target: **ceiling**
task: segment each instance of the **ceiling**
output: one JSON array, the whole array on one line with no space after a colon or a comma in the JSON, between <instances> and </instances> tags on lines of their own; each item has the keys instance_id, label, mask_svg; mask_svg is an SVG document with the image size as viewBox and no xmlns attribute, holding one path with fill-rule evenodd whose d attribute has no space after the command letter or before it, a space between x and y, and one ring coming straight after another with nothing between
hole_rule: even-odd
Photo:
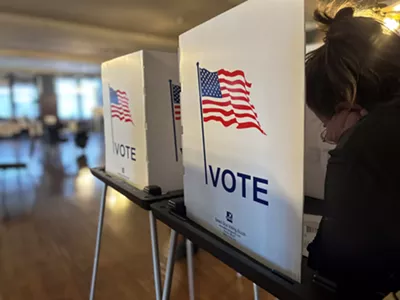
<instances>
[{"instance_id":1,"label":"ceiling","mask_svg":"<svg viewBox=\"0 0 400 300\"><path fill-rule=\"evenodd\" d=\"M144 48L148 49L171 50L177 48L177 36L183 32L242 2L242 0L97 0L1 0L0 5L0 57L16 60L23 58L39 62L35 68L40 67L40 62L47 59L93 64L97 64L105 60ZM0 58L0 68L10 68L10 63L3 65ZM20 69L22 64L18 63L14 67ZM48 70L48 66L43 66L43 71ZM28 67L33 67L31 63Z\"/></svg>"},{"instance_id":2,"label":"ceiling","mask_svg":"<svg viewBox=\"0 0 400 300\"><path fill-rule=\"evenodd\" d=\"M67 0L0 0L0 69L33 70L39 72L98 72L98 64L105 60L142 49L174 50L177 46L177 38L179 34L245 1L243 0ZM311 15L315 7L316 0L305 0L305 5L307 28L310 28ZM349 0L320 0L321 2L344 1ZM355 1L373 1L371 0L351 0Z\"/></svg>"}]
</instances>

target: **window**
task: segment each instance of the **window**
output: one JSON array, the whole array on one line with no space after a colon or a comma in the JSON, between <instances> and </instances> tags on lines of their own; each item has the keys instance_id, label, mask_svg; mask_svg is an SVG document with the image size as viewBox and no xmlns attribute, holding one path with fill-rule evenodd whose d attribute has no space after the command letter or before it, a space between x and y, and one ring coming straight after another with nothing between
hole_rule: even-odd
<instances>
[{"instance_id":1,"label":"window","mask_svg":"<svg viewBox=\"0 0 400 300\"><path fill-rule=\"evenodd\" d=\"M101 82L99 78L84 78L80 79L74 78L56 78L57 109L58 117L63 120L71 120L90 119L93 115L93 109L101 104Z\"/></svg>"},{"instance_id":2,"label":"window","mask_svg":"<svg viewBox=\"0 0 400 300\"><path fill-rule=\"evenodd\" d=\"M80 80L80 87L82 110L82 118L87 119L92 118L93 113L93 109L101 104L101 98L100 100L101 90L100 88L101 84L99 79L88 78Z\"/></svg>"},{"instance_id":3,"label":"window","mask_svg":"<svg viewBox=\"0 0 400 300\"><path fill-rule=\"evenodd\" d=\"M12 117L12 108L10 96L9 87L5 85L0 85L0 119L8 119Z\"/></svg>"},{"instance_id":4,"label":"window","mask_svg":"<svg viewBox=\"0 0 400 300\"><path fill-rule=\"evenodd\" d=\"M13 87L14 96L15 112L14 118L21 118L26 117L30 119L37 119L39 115L39 111L38 96L37 87L32 83L15 83Z\"/></svg>"},{"instance_id":5,"label":"window","mask_svg":"<svg viewBox=\"0 0 400 300\"><path fill-rule=\"evenodd\" d=\"M55 86L57 97L57 113L58 117L62 120L76 120L80 118L80 112L78 102L78 83L76 79L72 78L57 78L55 82Z\"/></svg>"}]
</instances>

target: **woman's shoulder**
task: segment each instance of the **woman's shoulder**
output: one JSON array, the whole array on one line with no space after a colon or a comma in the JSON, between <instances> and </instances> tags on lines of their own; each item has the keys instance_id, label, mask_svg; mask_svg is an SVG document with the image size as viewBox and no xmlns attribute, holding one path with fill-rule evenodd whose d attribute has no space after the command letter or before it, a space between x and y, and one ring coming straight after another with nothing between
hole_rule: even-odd
<instances>
[{"instance_id":1,"label":"woman's shoulder","mask_svg":"<svg viewBox=\"0 0 400 300\"><path fill-rule=\"evenodd\" d=\"M400 105L386 106L377 108L370 112L358 122L355 126L344 133L340 139L335 149L331 151L331 156L339 155L345 158L358 159L379 159L379 155L386 156L394 155L398 158L400 151Z\"/></svg>"}]
</instances>

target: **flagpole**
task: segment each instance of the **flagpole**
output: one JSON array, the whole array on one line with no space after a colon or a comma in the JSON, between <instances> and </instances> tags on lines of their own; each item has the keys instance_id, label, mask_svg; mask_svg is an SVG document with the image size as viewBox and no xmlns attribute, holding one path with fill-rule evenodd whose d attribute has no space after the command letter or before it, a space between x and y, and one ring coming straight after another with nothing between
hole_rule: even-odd
<instances>
[{"instance_id":1,"label":"flagpole","mask_svg":"<svg viewBox=\"0 0 400 300\"><path fill-rule=\"evenodd\" d=\"M109 101L110 115L111 127L112 141L112 145L113 151L115 154L115 149L114 136L113 125L113 121L111 105L111 92L110 94L111 90L110 85L108 85L109 89Z\"/></svg>"},{"instance_id":2,"label":"flagpole","mask_svg":"<svg viewBox=\"0 0 400 300\"><path fill-rule=\"evenodd\" d=\"M169 80L170 95L171 101L171 108L172 116L173 128L174 138L175 154L176 160L178 163L178 157L177 140L175 118L175 113L173 97L172 80Z\"/></svg>"},{"instance_id":3,"label":"flagpole","mask_svg":"<svg viewBox=\"0 0 400 300\"><path fill-rule=\"evenodd\" d=\"M202 99L202 93L201 84L200 73L199 62L196 63L197 69L198 81L200 106L201 120L202 137L203 149L204 165L205 183L208 184L208 180L207 163L206 154L205 141L204 122L203 114Z\"/></svg>"}]
</instances>

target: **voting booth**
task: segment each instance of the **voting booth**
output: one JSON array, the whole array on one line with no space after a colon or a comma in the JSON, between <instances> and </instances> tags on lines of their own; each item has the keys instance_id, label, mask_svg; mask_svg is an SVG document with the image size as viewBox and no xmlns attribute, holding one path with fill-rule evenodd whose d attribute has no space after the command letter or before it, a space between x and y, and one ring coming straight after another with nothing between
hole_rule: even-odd
<instances>
[{"instance_id":1,"label":"voting booth","mask_svg":"<svg viewBox=\"0 0 400 300\"><path fill-rule=\"evenodd\" d=\"M305 181L304 190L305 196L313 197L315 199L319 201L324 201L324 191L326 171L330 151L336 146L323 142L321 135L324 131L324 127L322 123L314 113L306 106L305 115L305 154L304 175ZM303 255L308 257L307 245L315 239L322 216L318 215L305 214L303 222ZM313 51L323 44L311 44L306 46L306 53Z\"/></svg>"},{"instance_id":2,"label":"voting booth","mask_svg":"<svg viewBox=\"0 0 400 300\"><path fill-rule=\"evenodd\" d=\"M324 131L324 127L322 123L314 113L306 106L305 117L305 195L321 200L324 199L324 187L327 163L329 158L329 151L333 149L336 146L322 141L321 135ZM316 44L311 44L306 46L306 54L322 46L323 45L318 43Z\"/></svg>"},{"instance_id":3,"label":"voting booth","mask_svg":"<svg viewBox=\"0 0 400 300\"><path fill-rule=\"evenodd\" d=\"M324 199L324 186L327 164L329 156L329 151L333 149L335 146L322 141L321 135L324 131L324 127L322 123L312 111L306 106L305 117L305 195L321 200Z\"/></svg>"},{"instance_id":4,"label":"voting booth","mask_svg":"<svg viewBox=\"0 0 400 300\"><path fill-rule=\"evenodd\" d=\"M304 3L299 0L282 1L278 0L270 1L250 0L207 22L181 35L179 40L180 56L180 74L182 86L182 109L185 201L188 217L260 262L284 275L297 281L301 280L303 202L304 198L304 57L305 53L304 34Z\"/></svg>"},{"instance_id":5,"label":"voting booth","mask_svg":"<svg viewBox=\"0 0 400 300\"><path fill-rule=\"evenodd\" d=\"M106 171L119 176L139 189L154 185L161 187L163 193L183 188L183 178L181 135L180 94L178 57L176 53L170 53L151 51L139 51L102 63L102 72L106 160Z\"/></svg>"}]
</instances>

